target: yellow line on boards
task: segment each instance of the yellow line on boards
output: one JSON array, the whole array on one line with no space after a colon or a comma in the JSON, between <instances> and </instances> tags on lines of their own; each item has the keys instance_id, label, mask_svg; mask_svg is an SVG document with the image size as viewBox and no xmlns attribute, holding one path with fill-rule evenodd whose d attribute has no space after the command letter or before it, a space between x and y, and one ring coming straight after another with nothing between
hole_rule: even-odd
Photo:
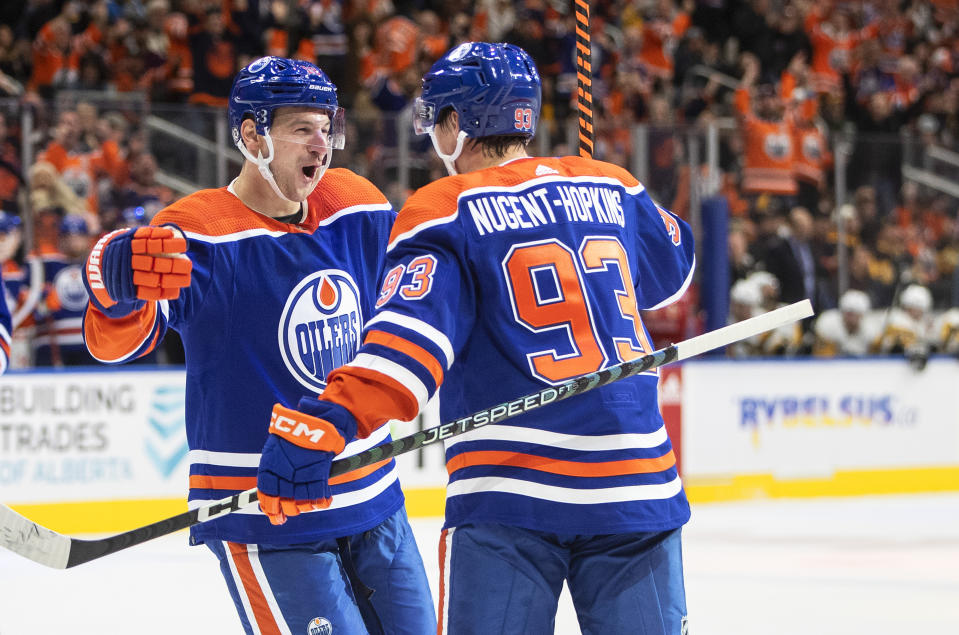
<instances>
[{"instance_id":1,"label":"yellow line on boards","mask_svg":"<svg viewBox=\"0 0 959 635\"><path fill-rule=\"evenodd\" d=\"M816 478L778 478L770 474L739 475L716 479L685 477L684 484L689 500L694 503L720 502L761 498L796 498L890 494L927 493L949 491L959 491L959 466L873 470L838 470L828 477Z\"/></svg>"},{"instance_id":2,"label":"yellow line on boards","mask_svg":"<svg viewBox=\"0 0 959 635\"><path fill-rule=\"evenodd\" d=\"M689 500L694 503L705 503L767 498L795 498L920 493L959 491L959 466L942 467L837 471L829 477L815 478L778 478L770 474L737 475L717 478L684 477L684 484ZM30 504L9 505L17 512L42 526L62 534L120 533L174 516L187 510L186 499L151 499ZM422 487L404 489L408 515L412 518L443 517L445 501L445 487Z\"/></svg>"}]
</instances>

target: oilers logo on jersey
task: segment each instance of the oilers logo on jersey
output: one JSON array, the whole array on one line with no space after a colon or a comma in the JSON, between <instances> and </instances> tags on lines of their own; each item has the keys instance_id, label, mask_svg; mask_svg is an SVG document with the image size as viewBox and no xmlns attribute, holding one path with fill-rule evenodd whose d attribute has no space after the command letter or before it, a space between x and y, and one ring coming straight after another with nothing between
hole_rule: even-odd
<instances>
[{"instance_id":1,"label":"oilers logo on jersey","mask_svg":"<svg viewBox=\"0 0 959 635\"><path fill-rule=\"evenodd\" d=\"M792 140L785 134L768 134L763 141L764 152L770 157L776 159L784 159L792 152Z\"/></svg>"},{"instance_id":2,"label":"oilers logo on jersey","mask_svg":"<svg viewBox=\"0 0 959 635\"><path fill-rule=\"evenodd\" d=\"M308 626L308 635L332 635L332 625L326 618L316 617L311 620Z\"/></svg>"},{"instance_id":3,"label":"oilers logo on jersey","mask_svg":"<svg viewBox=\"0 0 959 635\"><path fill-rule=\"evenodd\" d=\"M63 309L69 311L81 311L85 309L88 300L88 296L82 280L82 273L80 265L71 265L60 270L55 276L53 282L54 289Z\"/></svg>"},{"instance_id":4,"label":"oilers logo on jersey","mask_svg":"<svg viewBox=\"0 0 959 635\"><path fill-rule=\"evenodd\" d=\"M351 276L344 271L328 269L313 273L298 284L289 295L281 315L278 330L279 345L283 360L288 370L299 383L311 390L319 392L325 388L325 378L331 370L351 360L357 350L363 323L358 286Z\"/></svg>"}]
</instances>

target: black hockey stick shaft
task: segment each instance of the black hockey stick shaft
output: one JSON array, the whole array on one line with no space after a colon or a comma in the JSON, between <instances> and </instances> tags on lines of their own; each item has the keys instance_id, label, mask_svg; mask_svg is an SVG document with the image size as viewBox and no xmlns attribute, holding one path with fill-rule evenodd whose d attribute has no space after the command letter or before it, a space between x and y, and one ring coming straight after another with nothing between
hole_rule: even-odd
<instances>
[{"instance_id":1,"label":"black hockey stick shaft","mask_svg":"<svg viewBox=\"0 0 959 635\"><path fill-rule=\"evenodd\" d=\"M592 65L589 4L588 0L574 0L576 24L575 30L576 44L577 98L577 104L579 115L579 155L590 159L593 155L594 143L592 89Z\"/></svg>"},{"instance_id":2,"label":"black hockey stick shaft","mask_svg":"<svg viewBox=\"0 0 959 635\"><path fill-rule=\"evenodd\" d=\"M687 359L812 315L812 309L808 299L756 317L694 337L643 356L477 412L465 417L384 444L333 462L330 475L337 476L465 433L482 426L503 421L530 411L672 362ZM254 488L166 519L129 531L99 539L87 540L68 537L37 525L5 506L0 505L0 545L34 561L55 568L69 568L239 510L257 501L257 492Z\"/></svg>"}]
</instances>

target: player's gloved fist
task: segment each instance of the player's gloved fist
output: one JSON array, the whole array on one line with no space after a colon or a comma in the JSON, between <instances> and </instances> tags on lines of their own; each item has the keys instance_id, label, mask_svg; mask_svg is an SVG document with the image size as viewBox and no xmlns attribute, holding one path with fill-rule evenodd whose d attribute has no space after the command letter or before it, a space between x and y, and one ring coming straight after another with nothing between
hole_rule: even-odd
<instances>
[{"instance_id":1,"label":"player's gloved fist","mask_svg":"<svg viewBox=\"0 0 959 635\"><path fill-rule=\"evenodd\" d=\"M187 247L185 236L176 228L171 226L158 227L148 226L133 229L117 230L102 237L94 247L89 256L84 270L84 280L92 302L100 309L106 311L118 304L129 305L145 300L173 299L177 297L181 288L189 286L191 280L192 262L185 254Z\"/></svg>"},{"instance_id":2,"label":"player's gloved fist","mask_svg":"<svg viewBox=\"0 0 959 635\"><path fill-rule=\"evenodd\" d=\"M270 434L264 446L259 464L257 486L260 507L274 525L282 524L289 517L300 513L329 507L332 497L329 481L331 464L334 456L343 450L347 441L355 435L356 425L352 416L342 407L312 398L302 398L296 411L275 403L271 417Z\"/></svg>"}]
</instances>

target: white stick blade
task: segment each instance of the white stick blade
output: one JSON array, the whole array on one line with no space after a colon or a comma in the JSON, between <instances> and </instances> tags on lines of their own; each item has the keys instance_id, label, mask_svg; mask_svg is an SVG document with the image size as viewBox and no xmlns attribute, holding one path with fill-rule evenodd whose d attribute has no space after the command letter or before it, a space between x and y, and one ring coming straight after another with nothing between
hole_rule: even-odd
<instances>
[{"instance_id":1,"label":"white stick blade","mask_svg":"<svg viewBox=\"0 0 959 635\"><path fill-rule=\"evenodd\" d=\"M6 506L0 505L0 546L38 563L54 568L63 569L67 567L71 545L71 539L36 524Z\"/></svg>"},{"instance_id":2,"label":"white stick blade","mask_svg":"<svg viewBox=\"0 0 959 635\"><path fill-rule=\"evenodd\" d=\"M812 316L814 312L810 300L806 299L780 308L692 338L676 345L677 353L676 361L687 359L708 351L716 349L753 336L797 321Z\"/></svg>"}]
</instances>

